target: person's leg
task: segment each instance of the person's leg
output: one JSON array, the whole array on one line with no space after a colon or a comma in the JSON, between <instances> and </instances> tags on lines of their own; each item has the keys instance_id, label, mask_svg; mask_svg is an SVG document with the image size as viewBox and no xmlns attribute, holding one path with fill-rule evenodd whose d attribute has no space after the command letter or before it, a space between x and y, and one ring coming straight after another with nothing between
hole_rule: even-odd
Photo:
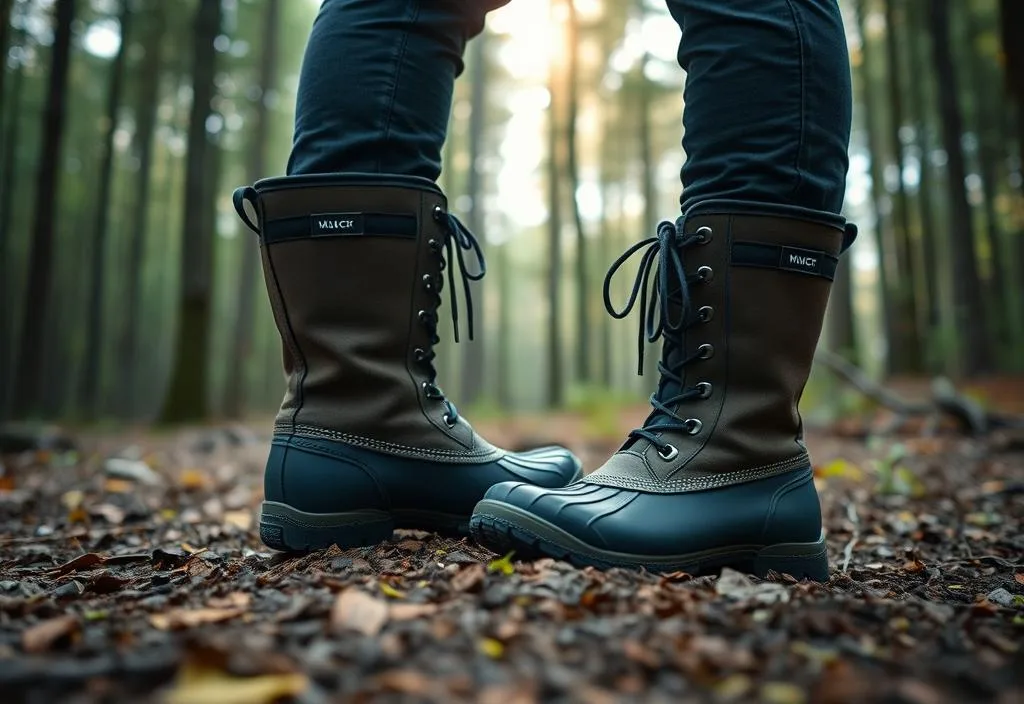
<instances>
[{"instance_id":1,"label":"person's leg","mask_svg":"<svg viewBox=\"0 0 1024 704\"><path fill-rule=\"evenodd\" d=\"M481 30L485 11L505 2L476 0L325 0L313 27L303 61L297 100L293 149L286 169L289 175L349 172L405 174L436 180L441 171L441 151L446 135L455 79L463 70L463 50L468 39Z\"/></svg>"},{"instance_id":2,"label":"person's leg","mask_svg":"<svg viewBox=\"0 0 1024 704\"><path fill-rule=\"evenodd\" d=\"M630 310L615 311L608 297L609 281L626 257L650 247L637 279L642 283L656 259L659 263L650 308L639 316L656 324L648 334L663 338L660 378L648 419L600 469L567 488L545 489L510 483L493 487L476 508L470 525L475 536L497 551L516 550L519 556L550 555L582 565L623 565L701 573L727 566L763 574L771 570L824 580L829 575L820 512L797 406L811 363L839 254L855 235L841 217L851 113L850 76L843 29L836 0L668 0L682 31L679 61L688 70L686 88L682 218L659 225L657 235L633 247L613 265L605 282L605 305L619 318Z\"/></svg>"},{"instance_id":3,"label":"person's leg","mask_svg":"<svg viewBox=\"0 0 1024 704\"><path fill-rule=\"evenodd\" d=\"M344 548L385 540L396 526L465 533L471 509L493 483L514 479L561 487L580 473L579 460L561 447L516 454L497 449L478 436L440 389L434 364L442 286L454 314L456 296L461 296L471 321L469 282L483 275L483 261L476 240L448 211L446 199L436 184L455 78L462 68L462 50L470 36L481 29L484 12L505 0L325 0L314 28L301 73L294 144L286 177L262 180L235 193L236 210L259 233L267 288L283 343L287 391L278 416L265 475L265 499L261 514L261 539L272 548L302 551L336 544ZM466 253L479 256L479 274L468 273L462 264ZM254 209L256 223L246 212L246 203Z\"/></svg>"}]
</instances>

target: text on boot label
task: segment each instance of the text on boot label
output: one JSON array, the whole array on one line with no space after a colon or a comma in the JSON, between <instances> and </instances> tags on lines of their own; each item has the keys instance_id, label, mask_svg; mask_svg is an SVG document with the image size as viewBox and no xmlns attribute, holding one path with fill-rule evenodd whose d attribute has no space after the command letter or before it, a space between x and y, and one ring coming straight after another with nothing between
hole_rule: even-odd
<instances>
[{"instance_id":1,"label":"text on boot label","mask_svg":"<svg viewBox=\"0 0 1024 704\"><path fill-rule=\"evenodd\" d=\"M808 273L819 273L822 252L786 247L782 247L781 252L781 260L779 264L780 268Z\"/></svg>"},{"instance_id":2,"label":"text on boot label","mask_svg":"<svg viewBox=\"0 0 1024 704\"><path fill-rule=\"evenodd\" d=\"M311 236L360 235L365 233L363 213L323 213L310 215L310 232Z\"/></svg>"}]
</instances>

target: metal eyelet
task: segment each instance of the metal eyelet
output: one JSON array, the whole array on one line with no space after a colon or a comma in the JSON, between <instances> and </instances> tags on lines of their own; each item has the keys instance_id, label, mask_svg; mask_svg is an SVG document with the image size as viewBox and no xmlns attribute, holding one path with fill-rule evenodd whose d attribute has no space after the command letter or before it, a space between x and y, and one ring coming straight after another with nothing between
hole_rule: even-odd
<instances>
[{"instance_id":1,"label":"metal eyelet","mask_svg":"<svg viewBox=\"0 0 1024 704\"><path fill-rule=\"evenodd\" d=\"M440 252L441 248L441 243L436 239L432 238L428 240L428 245L432 252L436 253Z\"/></svg>"},{"instance_id":2,"label":"metal eyelet","mask_svg":"<svg viewBox=\"0 0 1024 704\"><path fill-rule=\"evenodd\" d=\"M418 310L417 316L420 322L424 324L427 324L429 320L429 313L425 310Z\"/></svg>"},{"instance_id":3,"label":"metal eyelet","mask_svg":"<svg viewBox=\"0 0 1024 704\"><path fill-rule=\"evenodd\" d=\"M696 234L699 238L697 242L702 245L710 242L713 237L713 230L707 226L702 226L697 229Z\"/></svg>"},{"instance_id":4,"label":"metal eyelet","mask_svg":"<svg viewBox=\"0 0 1024 704\"><path fill-rule=\"evenodd\" d=\"M699 398L706 399L710 397L713 391L713 387L711 383L707 382L700 382L695 385L696 390L699 392Z\"/></svg>"},{"instance_id":5,"label":"metal eyelet","mask_svg":"<svg viewBox=\"0 0 1024 704\"><path fill-rule=\"evenodd\" d=\"M424 359L426 354L425 349L416 347L413 352L414 359L419 362L422 362Z\"/></svg>"},{"instance_id":6,"label":"metal eyelet","mask_svg":"<svg viewBox=\"0 0 1024 704\"><path fill-rule=\"evenodd\" d=\"M714 308L711 306L703 306L698 309L698 316L701 321L705 323L709 322L713 318L714 312Z\"/></svg>"},{"instance_id":7,"label":"metal eyelet","mask_svg":"<svg viewBox=\"0 0 1024 704\"><path fill-rule=\"evenodd\" d=\"M445 413L443 416L443 420L448 428L454 428L457 422L451 418L450 413Z\"/></svg>"},{"instance_id":8,"label":"metal eyelet","mask_svg":"<svg viewBox=\"0 0 1024 704\"><path fill-rule=\"evenodd\" d=\"M678 451L676 447L670 444L666 444L664 447L660 447L657 451L659 456L666 461L670 461L677 457Z\"/></svg>"},{"instance_id":9,"label":"metal eyelet","mask_svg":"<svg viewBox=\"0 0 1024 704\"><path fill-rule=\"evenodd\" d=\"M422 278L423 285L425 290L429 292L434 290L434 284L432 276L428 274L424 274Z\"/></svg>"},{"instance_id":10,"label":"metal eyelet","mask_svg":"<svg viewBox=\"0 0 1024 704\"><path fill-rule=\"evenodd\" d=\"M686 420L687 428L687 432L691 435L695 435L701 432L703 425L700 420L695 418L691 418Z\"/></svg>"},{"instance_id":11,"label":"metal eyelet","mask_svg":"<svg viewBox=\"0 0 1024 704\"><path fill-rule=\"evenodd\" d=\"M709 266L704 265L698 268L697 273L701 281L706 282L710 282L712 279L713 281L714 273L713 269Z\"/></svg>"},{"instance_id":12,"label":"metal eyelet","mask_svg":"<svg viewBox=\"0 0 1024 704\"><path fill-rule=\"evenodd\" d=\"M714 354L714 349L713 345L706 343L700 345L697 349L697 351L701 359L710 359Z\"/></svg>"},{"instance_id":13,"label":"metal eyelet","mask_svg":"<svg viewBox=\"0 0 1024 704\"><path fill-rule=\"evenodd\" d=\"M444 210L439 204L434 206L432 213L434 220L440 222L444 215Z\"/></svg>"}]
</instances>

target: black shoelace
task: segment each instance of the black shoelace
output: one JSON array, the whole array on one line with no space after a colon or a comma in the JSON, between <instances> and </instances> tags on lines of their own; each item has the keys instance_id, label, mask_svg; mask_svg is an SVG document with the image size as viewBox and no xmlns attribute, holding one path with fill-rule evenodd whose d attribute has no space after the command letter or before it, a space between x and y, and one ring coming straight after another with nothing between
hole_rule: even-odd
<instances>
[{"instance_id":1,"label":"black shoelace","mask_svg":"<svg viewBox=\"0 0 1024 704\"><path fill-rule=\"evenodd\" d=\"M684 355L683 337L686 330L711 319L713 308L705 305L695 313L691 310L690 286L710 280L714 273L710 267L702 266L693 274L687 274L684 264L684 254L687 249L708 242L712 234L710 228L703 227L691 234L679 233L675 224L667 221L659 224L656 235L632 246L611 265L604 280L604 300L606 309L615 319L623 319L632 311L639 297L641 318L638 333L638 374L643 374L644 340L653 343L663 337L663 351L658 366L660 378L657 390L649 397L653 410L641 427L630 431L629 439L647 438L656 448L663 459L672 460L678 453L677 448L659 436L666 432L683 432L695 435L702 429L701 420L694 418L685 418L678 414L678 406L690 400L708 398L712 391L711 383L703 382L684 388L683 369L696 360L709 358L715 353L711 344L701 344L689 355ZM622 310L615 310L610 298L611 280L623 263L641 249L645 249L631 293ZM680 305L672 305L677 286ZM673 310L678 310L678 316L672 317ZM652 269L655 278L650 281Z\"/></svg>"},{"instance_id":2,"label":"black shoelace","mask_svg":"<svg viewBox=\"0 0 1024 704\"><path fill-rule=\"evenodd\" d=\"M443 288L443 273L447 268L451 303L451 311L455 342L459 342L459 324L458 303L455 284L455 270L457 265L462 281L466 307L468 338L473 341L473 312L470 282L481 280L486 272L486 264L480 245L472 233L454 216L438 206L433 211L433 218L443 225L445 234L442 240L432 238L427 242L431 250L439 259L442 276L436 280L429 274L424 275L422 281L424 288L434 296L433 309L419 311L419 319L426 327L430 341L428 349L416 348L413 356L425 366L429 375L422 385L427 397L434 400L442 400L446 407L444 421L452 428L459 419L457 408L448 400L436 382L437 372L432 360L437 357L433 347L441 342L437 331L439 319L437 311L442 302L440 293ZM469 272L465 259L466 251L475 254L479 271L475 273Z\"/></svg>"}]
</instances>

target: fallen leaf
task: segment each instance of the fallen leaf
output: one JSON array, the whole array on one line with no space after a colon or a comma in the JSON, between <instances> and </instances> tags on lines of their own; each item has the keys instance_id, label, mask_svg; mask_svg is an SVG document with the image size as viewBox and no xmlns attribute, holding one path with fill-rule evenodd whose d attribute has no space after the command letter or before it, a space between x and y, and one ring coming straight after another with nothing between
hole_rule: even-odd
<instances>
[{"instance_id":1,"label":"fallen leaf","mask_svg":"<svg viewBox=\"0 0 1024 704\"><path fill-rule=\"evenodd\" d=\"M487 571L492 573L499 572L507 576L513 574L515 570L514 566L511 561L511 559L514 553L510 552L500 558L490 561L487 566Z\"/></svg>"},{"instance_id":2,"label":"fallen leaf","mask_svg":"<svg viewBox=\"0 0 1024 704\"><path fill-rule=\"evenodd\" d=\"M843 478L858 482L863 480L864 476L864 472L857 465L842 458L837 458L823 465L814 468L814 476L821 478L830 478L834 477Z\"/></svg>"},{"instance_id":3,"label":"fallen leaf","mask_svg":"<svg viewBox=\"0 0 1024 704\"><path fill-rule=\"evenodd\" d=\"M243 531L249 531L252 525L252 513L247 510L233 510L225 512L222 519L224 523L238 528Z\"/></svg>"},{"instance_id":4,"label":"fallen leaf","mask_svg":"<svg viewBox=\"0 0 1024 704\"><path fill-rule=\"evenodd\" d=\"M454 591L459 592L467 592L471 591L483 581L486 573L484 565L476 563L467 566L454 575L451 581L451 585Z\"/></svg>"},{"instance_id":5,"label":"fallen leaf","mask_svg":"<svg viewBox=\"0 0 1024 704\"><path fill-rule=\"evenodd\" d=\"M806 700L806 694L802 688L793 684L782 682L769 682L761 686L760 691L760 699L771 704L803 704Z\"/></svg>"},{"instance_id":6,"label":"fallen leaf","mask_svg":"<svg viewBox=\"0 0 1024 704\"><path fill-rule=\"evenodd\" d=\"M249 607L251 600L251 595L244 592L236 591L228 594L222 597L213 597L208 600L207 606L211 608L233 608L244 609Z\"/></svg>"},{"instance_id":7,"label":"fallen leaf","mask_svg":"<svg viewBox=\"0 0 1024 704\"><path fill-rule=\"evenodd\" d=\"M437 604L396 603L389 606L389 619L395 621L403 621L432 616L440 610Z\"/></svg>"},{"instance_id":8,"label":"fallen leaf","mask_svg":"<svg viewBox=\"0 0 1024 704\"><path fill-rule=\"evenodd\" d=\"M368 636L372 636L378 634L386 623L389 613L388 605L384 602L374 598L355 587L350 587L341 592L336 599L330 617L331 628L336 634L345 630L354 630Z\"/></svg>"},{"instance_id":9,"label":"fallen leaf","mask_svg":"<svg viewBox=\"0 0 1024 704\"><path fill-rule=\"evenodd\" d=\"M423 546L423 542L409 539L401 541L396 544L396 547L401 550L414 553L418 552Z\"/></svg>"},{"instance_id":10,"label":"fallen leaf","mask_svg":"<svg viewBox=\"0 0 1024 704\"><path fill-rule=\"evenodd\" d=\"M716 592L720 595L739 600L752 600L767 604L788 602L790 598L790 592L784 585L772 582L754 583L748 576L730 568L724 568L716 583Z\"/></svg>"},{"instance_id":11,"label":"fallen leaf","mask_svg":"<svg viewBox=\"0 0 1024 704\"><path fill-rule=\"evenodd\" d=\"M150 615L149 619L152 625L161 630L174 630L190 628L206 624L222 622L240 616L245 610L238 608L206 608L190 609L182 608L172 610L162 613Z\"/></svg>"},{"instance_id":12,"label":"fallen leaf","mask_svg":"<svg viewBox=\"0 0 1024 704\"><path fill-rule=\"evenodd\" d=\"M69 511L73 511L81 507L84 500L84 493L80 490L72 490L65 492L62 496L62 503Z\"/></svg>"},{"instance_id":13,"label":"fallen leaf","mask_svg":"<svg viewBox=\"0 0 1024 704\"><path fill-rule=\"evenodd\" d=\"M179 483L181 487L187 490L199 490L204 489L207 485L208 481L206 473L199 469L191 468L183 471L179 477Z\"/></svg>"},{"instance_id":14,"label":"fallen leaf","mask_svg":"<svg viewBox=\"0 0 1024 704\"><path fill-rule=\"evenodd\" d=\"M82 570L89 569L104 562L104 557L96 553L86 553L67 562L51 571L51 575L63 575Z\"/></svg>"},{"instance_id":15,"label":"fallen leaf","mask_svg":"<svg viewBox=\"0 0 1024 704\"><path fill-rule=\"evenodd\" d=\"M179 671L176 679L165 700L169 704L270 704L285 698L296 697L306 690L309 684L306 675L299 673L270 674L252 677L234 677L223 671L205 667L192 663L187 663Z\"/></svg>"},{"instance_id":16,"label":"fallen leaf","mask_svg":"<svg viewBox=\"0 0 1024 704\"><path fill-rule=\"evenodd\" d=\"M382 580L379 584L381 591L388 597L396 599L400 599L405 597L405 593L396 588L386 581Z\"/></svg>"},{"instance_id":17,"label":"fallen leaf","mask_svg":"<svg viewBox=\"0 0 1024 704\"><path fill-rule=\"evenodd\" d=\"M108 493L129 493L136 490L136 484L125 479L107 478L104 483L104 491Z\"/></svg>"},{"instance_id":18,"label":"fallen leaf","mask_svg":"<svg viewBox=\"0 0 1024 704\"><path fill-rule=\"evenodd\" d=\"M383 690L391 692L415 695L425 695L432 687L432 680L422 673L412 669L403 669L399 670L389 670L379 674L374 679Z\"/></svg>"},{"instance_id":19,"label":"fallen leaf","mask_svg":"<svg viewBox=\"0 0 1024 704\"><path fill-rule=\"evenodd\" d=\"M926 569L926 565L919 560L915 559L906 562L903 566L904 571L911 573L918 573L923 571Z\"/></svg>"},{"instance_id":20,"label":"fallen leaf","mask_svg":"<svg viewBox=\"0 0 1024 704\"><path fill-rule=\"evenodd\" d=\"M478 650L492 659L499 659L503 656L505 648L501 642L492 638L483 638L478 643Z\"/></svg>"},{"instance_id":21,"label":"fallen leaf","mask_svg":"<svg viewBox=\"0 0 1024 704\"><path fill-rule=\"evenodd\" d=\"M46 652L59 640L63 637L68 636L78 629L78 621L76 616L67 614L47 620L26 630L22 634L22 647L26 653L37 654Z\"/></svg>"},{"instance_id":22,"label":"fallen leaf","mask_svg":"<svg viewBox=\"0 0 1024 704\"><path fill-rule=\"evenodd\" d=\"M1020 584L1024 584L1024 573L1016 573L1015 576L1015 581Z\"/></svg>"}]
</instances>

